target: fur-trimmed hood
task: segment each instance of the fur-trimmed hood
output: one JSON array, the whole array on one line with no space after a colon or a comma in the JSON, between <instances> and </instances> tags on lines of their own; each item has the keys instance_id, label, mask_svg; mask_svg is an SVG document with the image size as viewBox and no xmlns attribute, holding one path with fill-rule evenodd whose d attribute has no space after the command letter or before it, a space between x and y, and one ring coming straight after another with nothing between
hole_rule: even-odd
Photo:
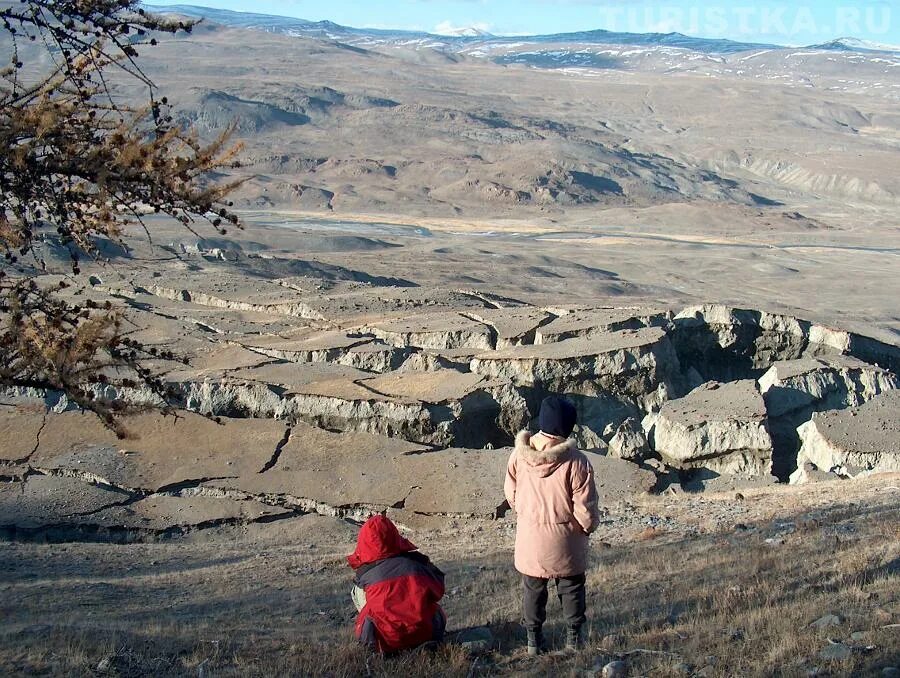
<instances>
[{"instance_id":1,"label":"fur-trimmed hood","mask_svg":"<svg viewBox=\"0 0 900 678\"><path fill-rule=\"evenodd\" d=\"M532 434L527 431L522 431L516 436L515 447L516 453L526 464L529 470L538 473L543 476L547 476L553 473L560 464L569 458L571 454L576 448L575 440L569 439L562 443L549 446L541 450L536 449L532 443Z\"/></svg>"}]
</instances>

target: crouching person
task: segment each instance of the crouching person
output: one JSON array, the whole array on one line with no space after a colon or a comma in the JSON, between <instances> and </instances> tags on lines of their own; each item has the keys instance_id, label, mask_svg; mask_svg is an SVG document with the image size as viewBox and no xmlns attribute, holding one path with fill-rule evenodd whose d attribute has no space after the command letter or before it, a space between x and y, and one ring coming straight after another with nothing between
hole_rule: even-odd
<instances>
[{"instance_id":1,"label":"crouching person","mask_svg":"<svg viewBox=\"0 0 900 678\"><path fill-rule=\"evenodd\" d=\"M355 552L347 558L355 573L354 585L351 596L359 612L355 629L358 640L374 651L392 653L414 648L432 641L442 642L446 626L446 618L439 604L444 592L444 573L431 563L428 557L418 552L417 547L400 535L396 527L387 517L379 515L371 518L361 527Z\"/></svg>"},{"instance_id":2,"label":"crouching person","mask_svg":"<svg viewBox=\"0 0 900 678\"><path fill-rule=\"evenodd\" d=\"M515 550L515 567L523 576L523 613L528 653L534 655L545 651L542 628L545 621L549 581L554 581L568 628L565 648L576 651L582 642L582 629L586 619L585 575L588 566L589 536L599 525L598 498L592 466L570 438L576 423L576 409L568 399L551 396L543 401L539 416L540 432L534 435L524 431L517 436L515 448L509 459L505 483L505 496L517 515Z\"/></svg>"}]
</instances>

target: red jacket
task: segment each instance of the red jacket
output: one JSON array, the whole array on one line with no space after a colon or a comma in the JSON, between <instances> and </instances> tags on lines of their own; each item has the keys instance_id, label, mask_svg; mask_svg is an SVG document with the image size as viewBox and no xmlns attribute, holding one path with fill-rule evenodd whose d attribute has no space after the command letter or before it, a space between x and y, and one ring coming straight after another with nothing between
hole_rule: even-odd
<instances>
[{"instance_id":1,"label":"red jacket","mask_svg":"<svg viewBox=\"0 0 900 678\"><path fill-rule=\"evenodd\" d=\"M349 564L356 572L356 585L364 589L367 601L359 614L356 624L356 635L363 642L382 652L393 652L413 648L430 641L442 639L445 626L445 617L438 603L444 593L444 575L426 556L416 551L416 546L401 536L396 527L388 518L379 515L371 518L361 528L355 552L348 557Z\"/></svg>"}]
</instances>

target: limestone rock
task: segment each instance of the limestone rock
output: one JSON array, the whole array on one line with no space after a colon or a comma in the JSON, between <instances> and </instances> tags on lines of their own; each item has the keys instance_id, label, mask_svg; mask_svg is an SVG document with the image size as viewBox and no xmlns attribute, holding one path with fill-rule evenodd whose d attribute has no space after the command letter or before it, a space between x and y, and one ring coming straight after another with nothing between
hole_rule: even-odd
<instances>
[{"instance_id":1,"label":"limestone rock","mask_svg":"<svg viewBox=\"0 0 900 678\"><path fill-rule=\"evenodd\" d=\"M792 412L810 410L830 410L858 406L886 391L900 388L900 379L888 371L847 356L834 355L820 358L805 358L799 360L775 363L759 382L770 417L780 417Z\"/></svg>"},{"instance_id":2,"label":"limestone rock","mask_svg":"<svg viewBox=\"0 0 900 678\"><path fill-rule=\"evenodd\" d=\"M217 375L235 370L256 368L272 362L272 358L239 345L232 344L223 346L218 345L212 350L200 352L192 356L189 365L169 373L169 375L176 374L185 374L195 378L210 375Z\"/></svg>"},{"instance_id":3,"label":"limestone rock","mask_svg":"<svg viewBox=\"0 0 900 678\"><path fill-rule=\"evenodd\" d=\"M510 449L486 450L469 450L457 448L432 452L403 460L404 472L408 474L412 488L405 502L405 508L421 514L450 514L486 517L497 517L505 500L500 480L504 477Z\"/></svg>"},{"instance_id":4,"label":"limestone rock","mask_svg":"<svg viewBox=\"0 0 900 678\"><path fill-rule=\"evenodd\" d=\"M639 422L633 418L628 418L621 424L609 443L609 452L611 456L629 461L640 462L650 453L648 442L645 434Z\"/></svg>"},{"instance_id":5,"label":"limestone rock","mask_svg":"<svg viewBox=\"0 0 900 678\"><path fill-rule=\"evenodd\" d=\"M885 393L860 406L846 410L817 413L812 420L802 425L798 430L802 443L799 464L810 462L822 471L835 473L844 477L854 477L861 474L900 471L900 391L894 390Z\"/></svg>"},{"instance_id":6,"label":"limestone rock","mask_svg":"<svg viewBox=\"0 0 900 678\"><path fill-rule=\"evenodd\" d=\"M549 344L580 337L587 338L600 334L625 330L635 330L647 327L666 327L671 319L671 312L654 309L620 308L595 308L591 309L572 309L536 331L534 344Z\"/></svg>"},{"instance_id":7,"label":"limestone rock","mask_svg":"<svg viewBox=\"0 0 900 678\"><path fill-rule=\"evenodd\" d=\"M422 372L449 369L465 372L469 372L469 362L481 351L474 349L464 348L462 349L447 349L443 350L433 349L423 349L413 351L397 371L407 371Z\"/></svg>"},{"instance_id":8,"label":"limestone rock","mask_svg":"<svg viewBox=\"0 0 900 678\"><path fill-rule=\"evenodd\" d=\"M362 370L371 372L384 373L399 369L405 365L409 358L414 352L408 349L398 348L393 347L380 341L374 341L352 347L335 361L338 365L347 365Z\"/></svg>"},{"instance_id":9,"label":"limestone rock","mask_svg":"<svg viewBox=\"0 0 900 678\"><path fill-rule=\"evenodd\" d=\"M652 447L669 465L682 468L705 468L717 473L747 476L763 476L771 474L772 458L772 441L766 426L766 414L764 401L753 380L746 380L725 384L709 383L693 391L683 398L666 403L659 413L648 414L642 424Z\"/></svg>"},{"instance_id":10,"label":"limestone rock","mask_svg":"<svg viewBox=\"0 0 900 678\"><path fill-rule=\"evenodd\" d=\"M600 334L589 339L577 338L545 345L521 346L478 355L471 361L471 370L476 373L506 378L520 385L534 386L560 393L572 393L593 396L601 393L614 394L641 401L674 378L678 371L678 360L664 331L657 327Z\"/></svg>"},{"instance_id":11,"label":"limestone rock","mask_svg":"<svg viewBox=\"0 0 900 678\"><path fill-rule=\"evenodd\" d=\"M751 310L737 309L719 305L703 305L686 308L674 317L673 342L685 368L693 367L708 380L713 379L724 381L748 378L754 370L769 368L773 361L798 359L803 355L808 343L808 324L791 317Z\"/></svg>"},{"instance_id":12,"label":"limestone rock","mask_svg":"<svg viewBox=\"0 0 900 678\"><path fill-rule=\"evenodd\" d=\"M516 387L507 381L458 371L441 369L422 372L405 370L379 375L338 364L273 362L254 367L216 374L196 375L189 370L171 374L169 379L179 394L173 405L201 414L230 417L273 418L304 422L339 431L362 431L394 436L431 445L479 447L508 444L515 433L527 424L528 410L526 402ZM142 402L140 395L125 394L131 402Z\"/></svg>"},{"instance_id":13,"label":"limestone rock","mask_svg":"<svg viewBox=\"0 0 900 678\"><path fill-rule=\"evenodd\" d=\"M454 448L434 451L400 440L361 432L343 433L330 432L300 423L294 428L290 441L282 448L277 463L264 473L244 473L238 477L213 480L203 485L210 490L239 497L263 499L267 502L324 514L365 519L374 512L392 508L416 515L454 515L492 518L498 515L504 503L503 480L511 449L481 450ZM651 489L656 475L627 462L586 453L594 468L601 503L612 503Z\"/></svg>"},{"instance_id":14,"label":"limestone rock","mask_svg":"<svg viewBox=\"0 0 900 678\"><path fill-rule=\"evenodd\" d=\"M441 446L457 445L470 447L503 446L527 421L527 404L515 388L507 382L478 375L447 370L428 372L402 372L355 380L351 383L318 383L313 387L304 387L286 398L280 415L334 429L364 431L403 438L412 441Z\"/></svg>"},{"instance_id":15,"label":"limestone rock","mask_svg":"<svg viewBox=\"0 0 900 678\"><path fill-rule=\"evenodd\" d=\"M453 449L434 451L401 440L364 433L334 433L299 423L290 440L282 450L277 464L265 473L246 473L236 478L211 481L207 486L225 491L233 490L251 497L264 496L307 511L364 518L373 512L393 507L424 514L451 514L494 517L503 503L502 480L510 450L475 450Z\"/></svg>"},{"instance_id":16,"label":"limestone rock","mask_svg":"<svg viewBox=\"0 0 900 678\"><path fill-rule=\"evenodd\" d=\"M592 396L569 393L565 394L576 406L578 423L573 431L573 435L580 449L594 450L606 453L608 449L608 444L622 422L629 418L642 417L642 411L634 402L624 396L602 392ZM531 428L537 430L539 423L535 418L531 423ZM532 397L535 409L538 409L539 399ZM543 395L542 389L532 389L532 393ZM526 387L522 389L527 395L530 389Z\"/></svg>"},{"instance_id":17,"label":"limestone rock","mask_svg":"<svg viewBox=\"0 0 900 678\"><path fill-rule=\"evenodd\" d=\"M370 506L384 508L403 503L415 484L403 471L402 462L410 455L426 453L427 449L413 443L359 432L336 433L300 423L293 428L290 439L281 450L276 463L263 474L251 469L231 477L211 480L203 485L226 492L233 491L254 497L264 497L311 512L339 514L336 510Z\"/></svg>"},{"instance_id":18,"label":"limestone rock","mask_svg":"<svg viewBox=\"0 0 900 678\"><path fill-rule=\"evenodd\" d=\"M341 331L311 331L305 329L286 335L273 335L249 339L243 345L258 353L293 362L333 362L351 348L369 343L373 340L372 336Z\"/></svg>"},{"instance_id":19,"label":"limestone rock","mask_svg":"<svg viewBox=\"0 0 900 678\"><path fill-rule=\"evenodd\" d=\"M374 338L370 335L337 331L316 332L310 333L305 331L292 336L269 336L251 340L243 344L254 351L267 356L298 363L328 363L347 366L362 370L382 373L397 369L408 359L412 352L410 349L398 349Z\"/></svg>"},{"instance_id":20,"label":"limestone rock","mask_svg":"<svg viewBox=\"0 0 900 678\"><path fill-rule=\"evenodd\" d=\"M731 493L745 491L751 489L770 487L776 485L778 481L776 477L766 474L750 477L743 475L730 475L717 473L702 468L680 473L682 487L686 492L723 493Z\"/></svg>"},{"instance_id":21,"label":"limestone rock","mask_svg":"<svg viewBox=\"0 0 900 678\"><path fill-rule=\"evenodd\" d=\"M591 425L577 424L576 425L571 436L575 441L579 449L591 451L601 454L608 454L608 445L600 434L593 429ZM535 424L534 428L538 428Z\"/></svg>"},{"instance_id":22,"label":"limestone rock","mask_svg":"<svg viewBox=\"0 0 900 678\"><path fill-rule=\"evenodd\" d=\"M397 320L374 324L363 329L395 347L411 347L441 349L471 348L485 350L490 350L496 347L496 331L491 327L462 313L451 313L447 312L413 316Z\"/></svg>"},{"instance_id":23,"label":"limestone rock","mask_svg":"<svg viewBox=\"0 0 900 678\"><path fill-rule=\"evenodd\" d=\"M294 515L291 511L253 501L238 500L222 497L155 495L145 497L125 490L86 482L84 478L72 476L33 475L19 485L0 485L0 513L3 517L0 533L27 538L31 536L52 541L66 541L73 538L88 538L99 541L128 542L151 541L196 530L229 525L245 525L262 520Z\"/></svg>"},{"instance_id":24,"label":"limestone rock","mask_svg":"<svg viewBox=\"0 0 900 678\"><path fill-rule=\"evenodd\" d=\"M760 311L733 308L721 305L700 305L687 308L674 317L673 342L685 368L694 367L708 379L730 380L750 377L754 371L769 368L774 362L796 360L804 357L840 354L848 355L869 363L881 365L895 372L900 371L900 347L883 343L874 339L788 316Z\"/></svg>"},{"instance_id":25,"label":"limestone rock","mask_svg":"<svg viewBox=\"0 0 900 678\"><path fill-rule=\"evenodd\" d=\"M812 357L777 363L759 380L769 415L770 432L775 445L774 470L780 478L785 479L803 466L797 462L801 443L797 427L811 419L814 412L858 406L885 391L900 387L900 380L890 372L842 354L816 358Z\"/></svg>"},{"instance_id":26,"label":"limestone rock","mask_svg":"<svg viewBox=\"0 0 900 678\"><path fill-rule=\"evenodd\" d=\"M536 336L547 322L552 320L556 317L543 309L528 307L518 308L488 309L473 311L465 314L470 318L493 328L496 336L496 348L501 349L521 345L537 343Z\"/></svg>"},{"instance_id":27,"label":"limestone rock","mask_svg":"<svg viewBox=\"0 0 900 678\"><path fill-rule=\"evenodd\" d=\"M131 288L121 288L109 291L124 295L144 293L169 300L189 302L197 305L228 310L247 311L320 320L325 317L309 304L302 295L286 289L274 282L219 272L215 276L171 275L164 280L155 278L137 279Z\"/></svg>"},{"instance_id":28,"label":"limestone rock","mask_svg":"<svg viewBox=\"0 0 900 678\"><path fill-rule=\"evenodd\" d=\"M650 492L655 487L657 480L656 474L652 471L640 467L630 462L589 452L584 453L592 465L601 506L613 504L633 496Z\"/></svg>"}]
</instances>

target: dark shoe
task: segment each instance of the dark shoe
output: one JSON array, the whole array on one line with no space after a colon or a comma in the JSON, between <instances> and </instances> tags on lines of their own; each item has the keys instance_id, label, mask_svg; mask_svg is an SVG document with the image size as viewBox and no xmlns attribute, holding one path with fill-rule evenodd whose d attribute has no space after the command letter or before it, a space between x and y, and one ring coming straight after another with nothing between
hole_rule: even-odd
<instances>
[{"instance_id":1,"label":"dark shoe","mask_svg":"<svg viewBox=\"0 0 900 678\"><path fill-rule=\"evenodd\" d=\"M570 652L577 652L582 648L583 642L580 628L569 628L567 631L565 649Z\"/></svg>"},{"instance_id":2,"label":"dark shoe","mask_svg":"<svg viewBox=\"0 0 900 678\"><path fill-rule=\"evenodd\" d=\"M539 627L538 629L527 629L527 651L529 656L537 656L541 654L545 651L542 631Z\"/></svg>"}]
</instances>

